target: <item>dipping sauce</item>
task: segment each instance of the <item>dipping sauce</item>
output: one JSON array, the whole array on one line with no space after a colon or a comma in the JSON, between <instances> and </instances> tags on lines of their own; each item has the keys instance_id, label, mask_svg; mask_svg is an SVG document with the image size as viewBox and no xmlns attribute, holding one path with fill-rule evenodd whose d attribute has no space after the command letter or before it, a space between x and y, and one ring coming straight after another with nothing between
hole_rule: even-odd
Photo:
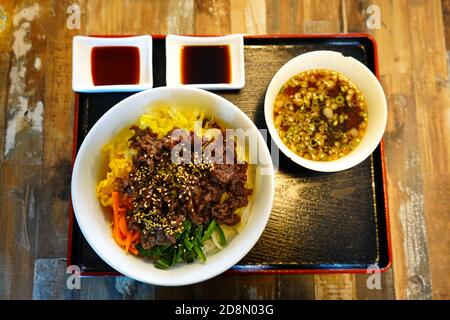
<instances>
[{"instance_id":1,"label":"dipping sauce","mask_svg":"<svg viewBox=\"0 0 450 320\"><path fill-rule=\"evenodd\" d=\"M274 123L282 141L294 152L305 159L322 161L333 160L343 157L356 148L366 132L368 120L368 114L366 102L361 92L353 82L337 72L329 70L317 69L302 72L288 80L277 95L274 107Z\"/></svg>"},{"instance_id":2,"label":"dipping sauce","mask_svg":"<svg viewBox=\"0 0 450 320\"><path fill-rule=\"evenodd\" d=\"M94 47L91 52L91 72L94 85L113 85L138 84L140 80L140 61L139 48L132 46L100 46L98 47Z\"/></svg>"},{"instance_id":3,"label":"dipping sauce","mask_svg":"<svg viewBox=\"0 0 450 320\"><path fill-rule=\"evenodd\" d=\"M199 84L222 83L231 83L232 79L231 74L231 64L230 49L228 45L210 45L206 46L181 46L181 82L184 84Z\"/></svg>"}]
</instances>

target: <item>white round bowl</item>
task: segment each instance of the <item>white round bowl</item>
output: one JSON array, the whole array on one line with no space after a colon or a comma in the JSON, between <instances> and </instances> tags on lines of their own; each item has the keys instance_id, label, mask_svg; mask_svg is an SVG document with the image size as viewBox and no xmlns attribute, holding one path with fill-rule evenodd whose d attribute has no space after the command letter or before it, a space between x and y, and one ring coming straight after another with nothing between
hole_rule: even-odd
<instances>
[{"instance_id":1,"label":"white round bowl","mask_svg":"<svg viewBox=\"0 0 450 320\"><path fill-rule=\"evenodd\" d=\"M315 51L296 56L280 68L271 81L269 85L266 93L264 105L265 119L272 138L281 151L294 162L306 168L317 171L326 172L332 172L344 170L352 167L364 161L375 149L381 140L386 126L387 116L387 106L385 94L379 82L373 73L363 64L357 60L351 57L345 57L340 53L332 51ZM368 109L368 126L365 134L361 141L355 149L345 156L336 160L326 161L317 161L309 160L299 156L288 148L282 141L274 124L273 109L276 97L284 84L291 78L301 72L314 69L326 69L336 71L350 79L361 91L366 101Z\"/></svg>"},{"instance_id":2,"label":"white round bowl","mask_svg":"<svg viewBox=\"0 0 450 320\"><path fill-rule=\"evenodd\" d=\"M204 281L225 271L241 260L251 249L257 241L265 228L271 211L274 192L274 171L269 151L261 134L257 131L258 161L255 178L252 210L247 224L240 234L235 236L223 250L207 257L207 263L195 262L191 264L181 264L168 270L161 270L154 267L153 262L127 254L116 244L111 234L111 216L105 213L96 196L96 185L105 174L102 170L102 146L109 141L122 129L135 123L141 114L156 106L169 105L179 108L193 108L202 110L206 113L224 122L228 127L257 130L253 122L237 107L222 97L206 91L194 88L180 87L172 88L162 87L144 91L131 96L117 104L100 118L87 135L78 152L73 170L71 188L73 206L76 218L82 232L88 242L98 255L113 268L123 274L140 281L156 285L170 286L185 285Z\"/></svg>"}]
</instances>

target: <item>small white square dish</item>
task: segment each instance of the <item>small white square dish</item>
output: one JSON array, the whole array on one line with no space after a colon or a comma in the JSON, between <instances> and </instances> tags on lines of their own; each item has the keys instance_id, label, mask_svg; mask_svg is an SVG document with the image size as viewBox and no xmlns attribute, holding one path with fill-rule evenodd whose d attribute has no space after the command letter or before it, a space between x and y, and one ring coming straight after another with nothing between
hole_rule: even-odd
<instances>
[{"instance_id":1,"label":"small white square dish","mask_svg":"<svg viewBox=\"0 0 450 320\"><path fill-rule=\"evenodd\" d=\"M166 36L166 82L167 86L180 86L184 85L203 89L214 90L223 90L242 89L245 85L244 48L244 40L243 35L239 34L214 37L198 37L171 35Z\"/></svg>"},{"instance_id":2,"label":"small white square dish","mask_svg":"<svg viewBox=\"0 0 450 320\"><path fill-rule=\"evenodd\" d=\"M139 91L154 87L153 86L152 53L152 37L148 35L143 36L121 37L99 37L77 36L73 37L72 78L72 89L76 92L116 92Z\"/></svg>"}]
</instances>

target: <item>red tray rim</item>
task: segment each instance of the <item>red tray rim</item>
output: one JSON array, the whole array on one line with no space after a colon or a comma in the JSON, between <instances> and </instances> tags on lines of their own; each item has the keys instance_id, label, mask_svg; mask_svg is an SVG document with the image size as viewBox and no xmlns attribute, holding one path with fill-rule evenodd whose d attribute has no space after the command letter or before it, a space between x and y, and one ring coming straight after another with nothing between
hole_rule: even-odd
<instances>
[{"instance_id":1,"label":"red tray rim","mask_svg":"<svg viewBox=\"0 0 450 320\"><path fill-rule=\"evenodd\" d=\"M349 33L345 34L296 34L244 35L244 38L253 39L267 39L280 38L284 39L291 38L297 39L314 38L364 38L370 40L373 46L375 74L379 80L378 49L377 42L372 35L365 33ZM288 269L262 269L258 270L252 269L231 269L225 272L225 274L316 274L368 274L372 272L365 269L348 268L338 269ZM379 272L385 272L391 268L392 264L392 252L388 198L387 189L388 191L387 180L386 165L384 153L384 138L380 143L381 163L382 179L383 183L384 203L388 256L388 260L387 265L380 269ZM67 267L72 264L72 259L71 255L73 246L72 242L74 218L72 203L70 197L69 206L68 237L67 254ZM75 161L77 150L78 113L79 111L79 94L75 92L75 101L72 155L72 170ZM80 275L88 277L93 276L121 276L122 274L114 271L96 272L85 272L81 271ZM95 37L129 37L135 35L88 35ZM152 36L152 38L159 39L164 39L166 35L157 34ZM197 36L221 36L219 35L194 35Z\"/></svg>"}]
</instances>

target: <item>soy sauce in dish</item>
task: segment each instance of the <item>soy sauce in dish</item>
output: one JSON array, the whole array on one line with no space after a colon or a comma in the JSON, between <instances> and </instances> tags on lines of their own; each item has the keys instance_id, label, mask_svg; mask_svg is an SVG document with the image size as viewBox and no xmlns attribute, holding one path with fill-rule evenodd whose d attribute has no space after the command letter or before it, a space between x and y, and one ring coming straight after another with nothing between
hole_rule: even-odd
<instances>
[{"instance_id":1,"label":"soy sauce in dish","mask_svg":"<svg viewBox=\"0 0 450 320\"><path fill-rule=\"evenodd\" d=\"M132 46L100 46L98 47L94 47L91 52L91 72L94 85L101 85L138 84L140 79L140 61L139 48Z\"/></svg>"},{"instance_id":2,"label":"soy sauce in dish","mask_svg":"<svg viewBox=\"0 0 450 320\"><path fill-rule=\"evenodd\" d=\"M230 49L228 45L211 45L199 46L194 45L190 46L181 46L181 82L184 84L200 84L223 83L231 83L232 79L231 74L231 62Z\"/></svg>"}]
</instances>

